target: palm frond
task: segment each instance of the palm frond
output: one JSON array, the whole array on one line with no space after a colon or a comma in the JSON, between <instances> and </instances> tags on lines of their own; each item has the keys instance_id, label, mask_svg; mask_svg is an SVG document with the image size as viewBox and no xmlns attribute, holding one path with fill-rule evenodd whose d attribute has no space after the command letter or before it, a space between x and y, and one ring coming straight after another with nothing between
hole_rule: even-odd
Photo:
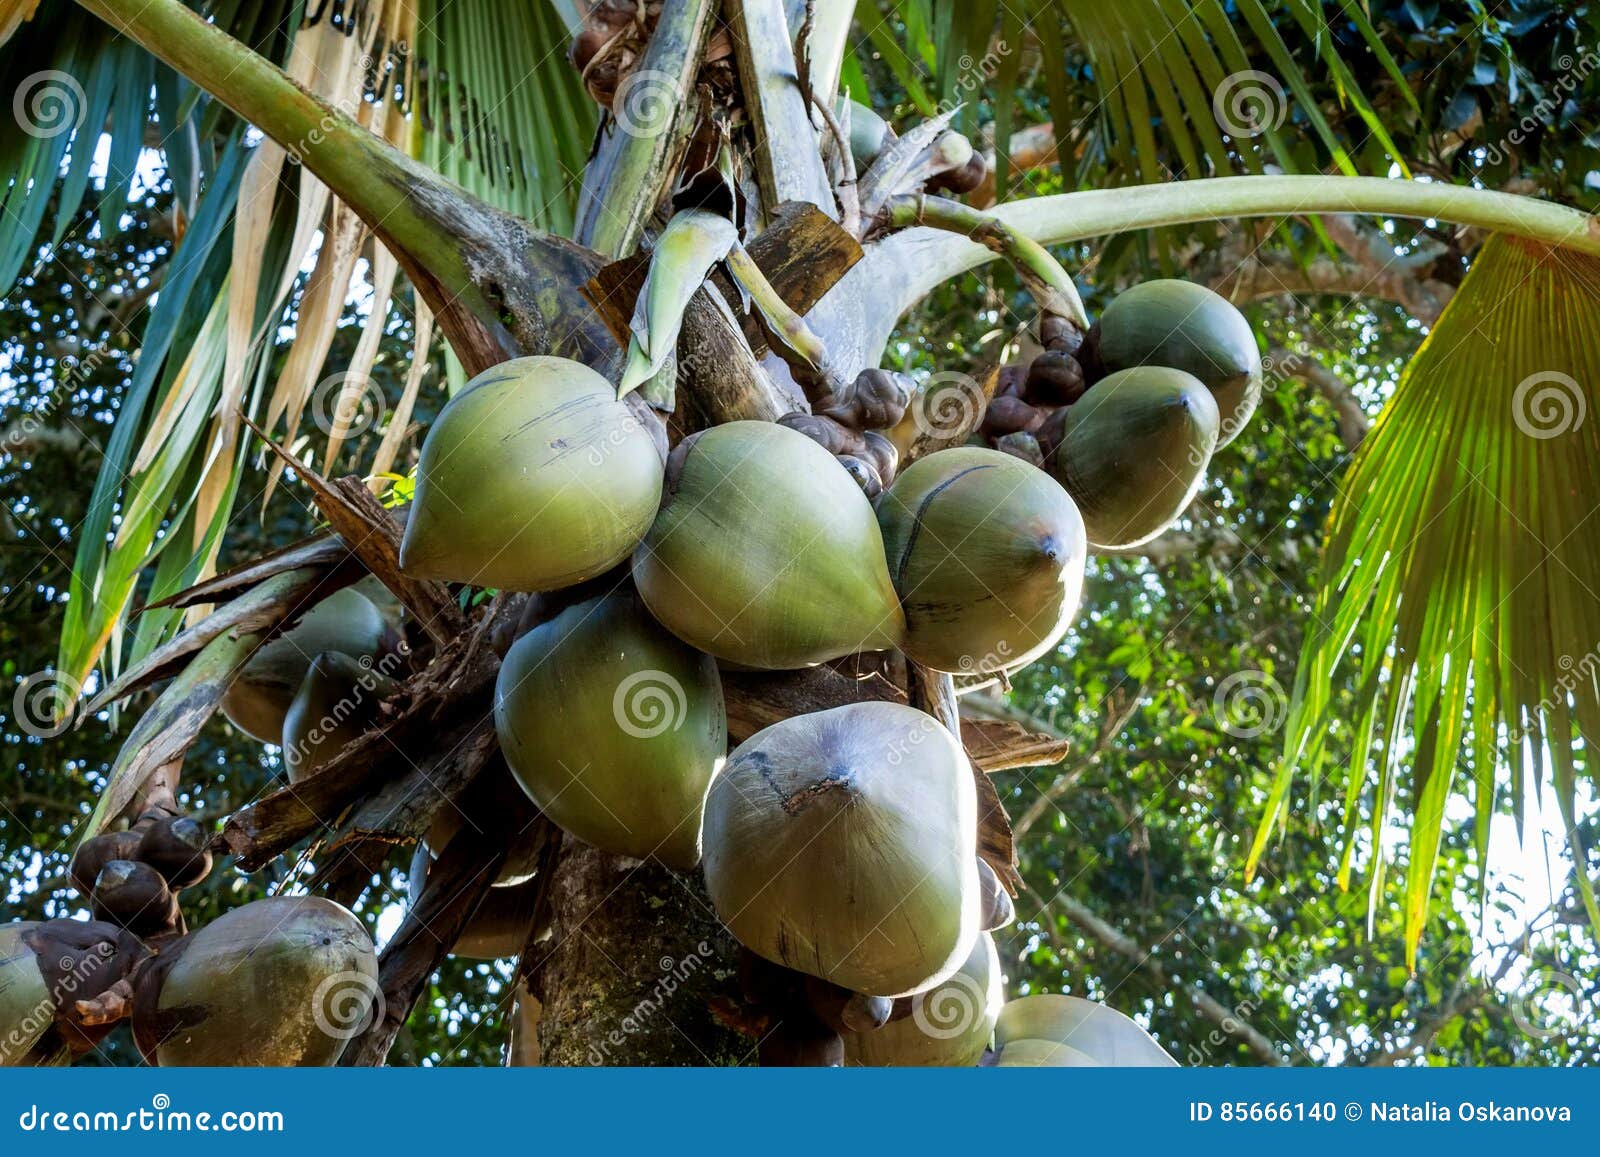
<instances>
[{"instance_id":1,"label":"palm frond","mask_svg":"<svg viewBox=\"0 0 1600 1157\"><path fill-rule=\"evenodd\" d=\"M1480 863L1497 803L1509 796L1520 823L1525 776L1541 787L1547 774L1566 818L1579 891L1594 927L1600 925L1579 833L1577 779L1596 776L1588 755L1600 737L1600 548L1591 524L1600 487L1600 427L1590 414L1600 405L1600 259L1499 235L1491 239L1410 365L1344 478L1332 513L1309 638L1298 671L1285 751L1247 867L1253 872L1275 825L1284 819L1296 770L1322 773L1325 736L1350 725L1333 715L1334 674L1343 666L1358 672L1368 711L1351 732L1369 760L1348 771L1341 878L1347 881L1363 796L1372 838L1372 897L1381 898L1384 840L1397 794L1411 809L1404 893L1407 958L1416 958L1451 794L1472 785Z\"/></svg>"},{"instance_id":2,"label":"palm frond","mask_svg":"<svg viewBox=\"0 0 1600 1157\"><path fill-rule=\"evenodd\" d=\"M1347 22L1386 71L1400 82L1399 68L1365 15L1307 0L1143 0L1012 0L1004 4L963 0L882 0L877 14L890 13L900 22L907 47L895 46L888 25L863 4L871 51L879 53L918 106L929 106L921 75L929 75L945 108L980 93L993 103L997 160L1007 153L1024 47L1036 39L1039 69L1064 162L1089 138L1089 153L1112 181L1122 183L1260 171L1268 163L1288 172L1306 167L1293 145L1299 135L1318 140L1330 164L1351 175L1357 170L1338 126L1330 123L1316 92L1330 81L1348 110L1389 157L1401 155L1335 44L1325 7L1333 7L1333 19ZM1089 109L1067 78L1088 77L1099 98ZM1286 40L1313 48L1320 68L1308 70ZM967 108L959 127L975 129L975 110Z\"/></svg>"},{"instance_id":3,"label":"palm frond","mask_svg":"<svg viewBox=\"0 0 1600 1157\"><path fill-rule=\"evenodd\" d=\"M126 186L156 126L181 228L158 305L147 321L139 370L125 398L79 547L58 665L83 677L103 657L114 671L122 663L123 625L142 572L153 561L152 601L211 573L246 465L239 420L246 412L282 422L285 441L293 443L323 370L366 234L324 186L271 141L251 145L233 115L137 47L69 4L50 6L26 22L28 4L0 5L0 32L15 33L4 71L15 90L47 60L65 101L63 131L39 133L9 119L0 130L0 157L15 176L0 202L0 287L49 254L76 220L98 143L109 136L108 188ZM396 0L351 7L216 0L200 6L218 25L280 61L294 78L484 198L551 230L568 230L597 114L564 56L573 5L552 0L510 6L485 0ZM371 368L396 293L394 261L373 242L370 268L372 308L337 399L314 399L334 417L325 458L339 454L347 435L339 417ZM134 658L159 644L181 621L175 614L144 615L132 640ZM264 382L280 323L292 301L295 333L284 371L276 382ZM124 206L112 195L102 199L101 228L114 229ZM383 441L382 469L392 466L405 422ZM320 236L320 255L297 300L293 291ZM407 378L406 416L424 375ZM56 188L54 221L44 221L50 187Z\"/></svg>"}]
</instances>

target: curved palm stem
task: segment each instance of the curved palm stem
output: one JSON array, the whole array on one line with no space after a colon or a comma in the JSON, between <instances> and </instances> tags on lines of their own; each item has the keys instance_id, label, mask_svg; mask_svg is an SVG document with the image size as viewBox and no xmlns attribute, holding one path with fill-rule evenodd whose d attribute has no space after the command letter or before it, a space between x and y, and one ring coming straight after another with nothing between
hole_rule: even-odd
<instances>
[{"instance_id":1,"label":"curved palm stem","mask_svg":"<svg viewBox=\"0 0 1600 1157\"><path fill-rule=\"evenodd\" d=\"M1600 218L1568 207L1530 197L1440 183L1360 177L1318 176L1248 176L1196 180L1078 192L1006 203L989 212L1022 235L1044 244L1061 244L1138 229L1218 219L1344 213L1440 220L1528 238L1600 256ZM998 254L983 245L946 232L917 227L880 241L813 312L813 326L826 336L848 332L856 348L836 351L841 372L852 373L877 360L889 335L902 316L938 284L993 260Z\"/></svg>"}]
</instances>

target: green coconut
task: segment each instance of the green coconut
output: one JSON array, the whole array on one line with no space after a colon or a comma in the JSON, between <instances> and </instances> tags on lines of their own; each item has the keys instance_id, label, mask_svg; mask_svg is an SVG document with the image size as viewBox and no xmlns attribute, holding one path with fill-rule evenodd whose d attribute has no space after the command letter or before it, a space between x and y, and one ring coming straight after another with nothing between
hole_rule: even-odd
<instances>
[{"instance_id":1,"label":"green coconut","mask_svg":"<svg viewBox=\"0 0 1600 1157\"><path fill-rule=\"evenodd\" d=\"M1193 376L1180 370L1152 366L1124 370L1107 376L1077 402L1058 411L1052 433L1056 444L1046 466L1077 503L1091 545L1107 548L1129 547L1153 539L1181 515L1200 487L1218 437L1218 409L1210 392Z\"/></svg>"},{"instance_id":2,"label":"green coconut","mask_svg":"<svg viewBox=\"0 0 1600 1157\"><path fill-rule=\"evenodd\" d=\"M1108 1006L1073 996L1041 994L1010 1001L1001 1009L995 1024L995 1041L1000 1065L1014 1067L1175 1067L1177 1063L1137 1022Z\"/></svg>"},{"instance_id":3,"label":"green coconut","mask_svg":"<svg viewBox=\"0 0 1600 1157\"><path fill-rule=\"evenodd\" d=\"M1003 1003L1003 979L994 940L987 932L979 934L966 961L956 973L931 989L910 998L910 1015L895 1019L875 1030L844 1035L845 1063L863 1066L909 1066L966 1067L976 1065L990 1044L995 1020Z\"/></svg>"},{"instance_id":4,"label":"green coconut","mask_svg":"<svg viewBox=\"0 0 1600 1157\"><path fill-rule=\"evenodd\" d=\"M24 934L38 927L37 922L19 922L0 926L0 1066L32 1066L64 1060L64 1049L52 1031L56 1008L49 984L42 973L35 951L24 939Z\"/></svg>"},{"instance_id":5,"label":"green coconut","mask_svg":"<svg viewBox=\"0 0 1600 1157\"><path fill-rule=\"evenodd\" d=\"M871 108L858 102L841 97L838 104L838 112L841 119L848 105L849 123L848 132L850 148L858 173L864 173L895 138L889 124Z\"/></svg>"},{"instance_id":6,"label":"green coconut","mask_svg":"<svg viewBox=\"0 0 1600 1157\"><path fill-rule=\"evenodd\" d=\"M1056 645L1078 607L1087 548L1083 521L1071 497L1051 477L1016 457L982 447L962 447L935 453L912 464L878 499L876 508L890 570L906 618L905 653L925 665L941 671L988 672L1025 665Z\"/></svg>"},{"instance_id":7,"label":"green coconut","mask_svg":"<svg viewBox=\"0 0 1600 1157\"><path fill-rule=\"evenodd\" d=\"M645 603L662 624L693 647L725 660L760 669L797 669L855 653L897 647L904 632L904 620L885 561L881 534L870 503L835 456L801 433L775 423L740 420L699 433L684 454L674 490L633 561L634 580Z\"/></svg>"},{"instance_id":8,"label":"green coconut","mask_svg":"<svg viewBox=\"0 0 1600 1157\"><path fill-rule=\"evenodd\" d=\"M598 373L579 363L556 357L528 357L502 363L478 375L444 407L426 436L417 468L417 486L401 549L401 568L410 575L520 591L553 591L601 574L631 554L655 517L661 494L663 463L651 434Z\"/></svg>"},{"instance_id":9,"label":"green coconut","mask_svg":"<svg viewBox=\"0 0 1600 1157\"><path fill-rule=\"evenodd\" d=\"M1142 283L1117 296L1097 322L1095 352L1103 371L1110 373L1138 366L1165 366L1185 371L1200 380L1214 394L1220 417L1218 447L1229 444L1251 417L1259 402L1262 386L1262 362L1257 341L1244 316L1229 301L1208 288L1188 281L1164 279Z\"/></svg>"},{"instance_id":10,"label":"green coconut","mask_svg":"<svg viewBox=\"0 0 1600 1157\"><path fill-rule=\"evenodd\" d=\"M345 588L312 606L294 626L257 649L239 671L221 700L221 709L233 724L264 743L280 743L286 714L316 655L334 651L358 659L376 660L386 650L386 641L393 637L383 614L370 600L352 588Z\"/></svg>"},{"instance_id":11,"label":"green coconut","mask_svg":"<svg viewBox=\"0 0 1600 1157\"><path fill-rule=\"evenodd\" d=\"M529 631L512 646L499 670L493 711L500 745L512 773L535 804L564 831L607 852L656 860L678 870L689 871L699 862L701 825L707 789L727 750L727 728L720 679L714 659L683 644L657 624L630 590L624 589L573 606Z\"/></svg>"},{"instance_id":12,"label":"green coconut","mask_svg":"<svg viewBox=\"0 0 1600 1157\"><path fill-rule=\"evenodd\" d=\"M397 683L343 652L326 652L315 656L285 716L281 738L284 764L291 783L297 783L320 769L350 742L370 727L378 716L378 704L396 691Z\"/></svg>"},{"instance_id":13,"label":"green coconut","mask_svg":"<svg viewBox=\"0 0 1600 1157\"><path fill-rule=\"evenodd\" d=\"M905 705L870 701L792 717L760 731L735 750L711 787L705 818L705 877L714 908L736 938L758 956L859 993L891 997L921 992L949 978L968 957L979 930L980 889L976 866L976 790L971 768L958 741L932 717Z\"/></svg>"},{"instance_id":14,"label":"green coconut","mask_svg":"<svg viewBox=\"0 0 1600 1157\"><path fill-rule=\"evenodd\" d=\"M369 1024L379 992L374 946L362 922L339 904L315 896L274 896L233 909L191 935L163 979L153 1011L135 1010L135 1037L147 1059L163 1066L325 1066L335 1064L348 1042Z\"/></svg>"}]
</instances>

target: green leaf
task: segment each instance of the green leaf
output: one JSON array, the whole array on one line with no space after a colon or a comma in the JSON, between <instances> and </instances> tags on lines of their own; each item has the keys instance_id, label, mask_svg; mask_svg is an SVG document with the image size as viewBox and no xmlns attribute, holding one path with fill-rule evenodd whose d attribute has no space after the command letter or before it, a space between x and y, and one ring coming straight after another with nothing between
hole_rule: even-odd
<instances>
[{"instance_id":1,"label":"green leaf","mask_svg":"<svg viewBox=\"0 0 1600 1157\"><path fill-rule=\"evenodd\" d=\"M1481 854L1499 789L1520 797L1523 775L1543 781L1546 764L1566 821L1579 892L1592 924L1600 927L1579 828L1577 777L1596 773L1573 756L1600 741L1600 544L1589 523L1600 482L1600 346L1600 258L1498 235L1486 244L1353 461L1332 512L1309 637L1298 671L1283 766L1256 837L1247 872L1254 869L1271 828L1286 814L1290 778L1334 718L1334 672L1348 663L1361 673L1362 701L1381 710L1364 722L1378 775L1359 765L1349 772L1371 789L1373 848L1379 848L1390 798L1398 789L1411 809L1405 904L1406 961L1413 965L1425 924L1446 812L1462 768L1470 768L1475 812L1474 841ZM1346 828L1353 828L1357 783L1346 796ZM1382 859L1373 862L1373 901L1381 896Z\"/></svg>"}]
</instances>

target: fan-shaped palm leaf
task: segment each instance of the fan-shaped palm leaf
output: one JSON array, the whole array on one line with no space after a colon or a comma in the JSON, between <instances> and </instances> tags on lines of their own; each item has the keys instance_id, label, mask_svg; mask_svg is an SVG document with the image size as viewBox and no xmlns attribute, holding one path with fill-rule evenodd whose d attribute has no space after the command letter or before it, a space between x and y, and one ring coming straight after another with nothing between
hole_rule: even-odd
<instances>
[{"instance_id":1,"label":"fan-shaped palm leaf","mask_svg":"<svg viewBox=\"0 0 1600 1157\"><path fill-rule=\"evenodd\" d=\"M1411 810L1405 901L1407 950L1413 959L1422 933L1449 797L1463 780L1472 783L1481 860L1496 802L1509 794L1520 820L1525 774L1539 781L1548 767L1567 823L1580 894L1593 924L1600 926L1577 825L1577 777L1595 775L1587 756L1600 737L1600 542L1593 531L1600 486L1600 427L1590 414L1600 403L1600 258L1500 236L1489 241L1402 379L1345 477L1332 513L1312 627L1297 676L1286 753L1248 863L1253 872L1274 824L1284 819L1296 769L1324 774L1324 737L1349 723L1331 716L1335 668L1349 663L1361 674L1366 711L1353 733L1371 758L1348 772L1344 879L1365 794L1372 836L1374 896L1381 890L1383 836L1397 792Z\"/></svg>"}]
</instances>

